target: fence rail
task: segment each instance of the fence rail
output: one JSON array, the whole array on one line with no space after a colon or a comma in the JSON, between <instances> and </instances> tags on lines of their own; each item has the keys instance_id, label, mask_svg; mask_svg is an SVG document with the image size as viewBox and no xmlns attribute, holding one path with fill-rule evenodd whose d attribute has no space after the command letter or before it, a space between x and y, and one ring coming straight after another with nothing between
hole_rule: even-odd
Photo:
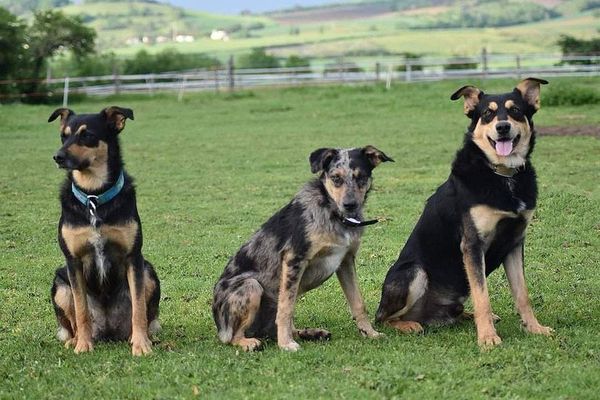
<instances>
[{"instance_id":1,"label":"fence rail","mask_svg":"<svg viewBox=\"0 0 600 400\"><path fill-rule=\"evenodd\" d=\"M488 55L484 53L478 57L408 59L399 61L363 62L346 62L342 60L318 66L290 68L234 69L232 59L224 68L209 70L195 70L154 74L121 75L51 78L39 81L45 84L46 89L43 93L31 94L41 96L63 95L63 102L66 106L69 94L106 95L128 93L151 93L168 91L176 92L180 101L186 92L209 90L216 91L242 88L330 84L355 84L371 82L384 82L388 88L396 81L411 82L466 78L491 78L535 76L546 77L566 76L571 77L600 75L600 56L564 56L551 54L503 55ZM13 85L33 80L0 81L0 85Z\"/></svg>"}]
</instances>

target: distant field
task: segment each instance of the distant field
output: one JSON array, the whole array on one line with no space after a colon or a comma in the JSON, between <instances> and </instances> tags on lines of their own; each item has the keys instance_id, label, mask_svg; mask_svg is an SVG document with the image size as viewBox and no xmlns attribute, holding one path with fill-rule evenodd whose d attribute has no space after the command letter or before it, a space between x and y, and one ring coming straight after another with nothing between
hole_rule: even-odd
<instances>
[{"instance_id":1,"label":"distant field","mask_svg":"<svg viewBox=\"0 0 600 400\"><path fill-rule=\"evenodd\" d=\"M552 338L530 336L521 330L503 271L491 274L490 289L493 311L503 318L496 326L504 343L490 352L479 351L472 322L444 328L428 328L423 335L400 335L385 327L386 339L375 341L364 339L358 334L335 278L299 299L295 326L328 328L333 334L331 342L304 343L297 354L282 353L272 341L262 353L244 354L218 342L210 311L212 288L227 261L243 242L311 177L307 156L316 147L375 145L397 160L374 170L374 186L366 208L366 216L383 218L383 222L367 228L357 261L359 282L371 317L378 303L383 278L411 231L429 195L448 176L450 163L461 144L467 123L460 102L450 102L449 95L463 84L474 83L489 92L507 91L515 85L514 79L482 82L449 81L437 83L394 84L388 92L381 86L299 88L221 93L188 94L178 103L175 94L94 98L70 104L78 112L94 112L113 104L134 108L135 117L121 134L127 169L137 180L138 205L144 228L144 254L155 265L162 282L161 318L163 329L151 356L134 360L126 343L98 344L92 353L78 356L62 347L54 336L56 327L49 292L54 270L64 262L55 237L59 214L58 187L65 173L55 167L51 157L59 145L58 124L45 123L54 106L3 105L0 120L0 322L0 399L117 398L121 399L176 398L226 399L305 398L383 399L597 399L600 370L600 297L600 139L591 137L538 137L533 159L539 178L540 202L527 237L525 267L533 305L541 322L557 330ZM537 127L554 126L600 125L598 105L547 107L544 102L556 88L600 87L600 79L553 80L542 91L542 108L535 119Z\"/></svg>"},{"instance_id":2,"label":"distant field","mask_svg":"<svg viewBox=\"0 0 600 400\"><path fill-rule=\"evenodd\" d=\"M584 38L597 37L600 20L598 11L576 12L576 5L562 1L555 2L565 17L521 25L499 28L416 29L426 21L435 21L449 6L428 7L436 1L415 1L424 6L394 11L390 3L377 2L362 4L351 4L274 13L261 16L227 16L185 10L162 4L135 2L108 3L104 2L72 5L63 8L69 15L79 15L99 32L98 46L101 51L111 50L122 56L130 56L142 49L153 52L173 47L182 52L205 53L223 60L247 52L256 47L265 47L271 52L283 57L294 54L316 58L351 57L378 57L406 52L441 57L478 54L484 46L492 53L510 54L525 53L553 53L559 51L556 41L562 33ZM161 36L171 38L173 34L192 34L196 40L192 43L172 43L125 45L127 39ZM209 34L214 29L230 30L229 42L209 40Z\"/></svg>"},{"instance_id":3,"label":"distant field","mask_svg":"<svg viewBox=\"0 0 600 400\"><path fill-rule=\"evenodd\" d=\"M179 44L175 47L182 52L202 52L212 54L224 59L229 56L246 52L255 47L267 47L273 53L283 56L298 54L314 57L330 57L339 56L349 52L368 55L375 57L379 54L410 52L427 55L442 56L467 55L479 54L484 46L490 53L511 54L536 53L555 53L560 51L555 42L561 34L569 34L584 38L594 37L600 24L600 20L591 13L583 15L517 26L501 28L474 28L430 30L410 29L410 17L386 15L363 20L352 20L335 23L307 24L299 26L299 34L290 34L290 26L270 25L261 30L252 31L253 38L233 38L228 42L219 42L202 38L190 44ZM134 46L115 50L119 54L130 55L143 47ZM150 51L157 51L174 45L165 44L146 47Z\"/></svg>"}]
</instances>

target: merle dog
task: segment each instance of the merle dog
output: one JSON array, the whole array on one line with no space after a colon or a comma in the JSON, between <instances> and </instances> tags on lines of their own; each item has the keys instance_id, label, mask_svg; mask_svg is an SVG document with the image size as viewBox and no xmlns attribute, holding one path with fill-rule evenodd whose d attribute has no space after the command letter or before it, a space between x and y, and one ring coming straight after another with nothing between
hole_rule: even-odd
<instances>
[{"instance_id":1,"label":"merle dog","mask_svg":"<svg viewBox=\"0 0 600 400\"><path fill-rule=\"evenodd\" d=\"M310 154L311 171L320 175L305 185L287 205L270 218L230 260L214 289L213 312L220 341L239 346L248 351L255 350L261 346L260 338L276 337L279 347L284 350L295 351L300 347L294 338L311 339L330 338L329 332L321 329L294 329L293 316L297 296L319 286L335 272L338 278L360 332L367 337L379 337L380 333L374 330L369 322L362 297L359 290L355 268L355 258L363 231L362 226L373 221L362 221L362 210L372 182L371 171L382 162L393 160L371 145L363 148L345 149L321 148Z\"/></svg>"}]
</instances>

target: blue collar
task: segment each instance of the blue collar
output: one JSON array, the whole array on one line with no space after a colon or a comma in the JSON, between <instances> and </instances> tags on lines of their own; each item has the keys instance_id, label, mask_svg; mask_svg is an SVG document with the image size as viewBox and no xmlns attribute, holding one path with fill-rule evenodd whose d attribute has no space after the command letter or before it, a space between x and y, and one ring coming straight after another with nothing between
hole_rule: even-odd
<instances>
[{"instance_id":1,"label":"blue collar","mask_svg":"<svg viewBox=\"0 0 600 400\"><path fill-rule=\"evenodd\" d=\"M73 182L72 185L72 192L74 195L84 206L89 207L91 199L95 200L95 204L99 206L108 202L118 195L122 189L124 185L124 174L122 170L117 181L112 187L103 193L99 195L89 195L77 188Z\"/></svg>"}]
</instances>

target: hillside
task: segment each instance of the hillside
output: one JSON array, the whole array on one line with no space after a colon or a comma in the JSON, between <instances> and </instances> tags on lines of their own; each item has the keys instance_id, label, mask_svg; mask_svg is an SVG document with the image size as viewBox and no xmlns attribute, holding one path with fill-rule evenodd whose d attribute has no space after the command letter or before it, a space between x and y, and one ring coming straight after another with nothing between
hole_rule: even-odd
<instances>
[{"instance_id":1,"label":"hillside","mask_svg":"<svg viewBox=\"0 0 600 400\"><path fill-rule=\"evenodd\" d=\"M166 4L152 2L134 1L113 3L107 2L97 2L89 4L70 5L63 8L64 12L70 15L79 15L89 25L95 28L99 33L99 48L104 49L142 42L149 44L160 42L169 43L176 41L178 35L180 41L196 40L202 37L208 37L213 29L222 29L228 31L230 35L243 36L247 35L254 29L259 29L271 23L268 18L249 16L226 16L186 10Z\"/></svg>"},{"instance_id":2,"label":"hillside","mask_svg":"<svg viewBox=\"0 0 600 400\"><path fill-rule=\"evenodd\" d=\"M556 41L562 33L584 38L596 36L600 21L600 0L532 0L528 1L508 0L400 0L348 1L316 7L301 7L258 15L220 15L193 11L154 1L87 1L81 4L73 4L62 7L65 13L78 16L98 31L98 47L100 51L114 50L117 54L129 56L142 49L155 53L171 46L184 53L206 53L224 60L229 56L247 52L256 47L265 47L270 52L280 56L298 54L315 58L393 56L407 52L437 56L470 55L479 53L484 46L492 53L545 53L557 51ZM210 40L212 30L222 30L227 32L225 40ZM39 5L63 3L67 0L26 0ZM0 4L25 4L14 0L0 0Z\"/></svg>"}]
</instances>

